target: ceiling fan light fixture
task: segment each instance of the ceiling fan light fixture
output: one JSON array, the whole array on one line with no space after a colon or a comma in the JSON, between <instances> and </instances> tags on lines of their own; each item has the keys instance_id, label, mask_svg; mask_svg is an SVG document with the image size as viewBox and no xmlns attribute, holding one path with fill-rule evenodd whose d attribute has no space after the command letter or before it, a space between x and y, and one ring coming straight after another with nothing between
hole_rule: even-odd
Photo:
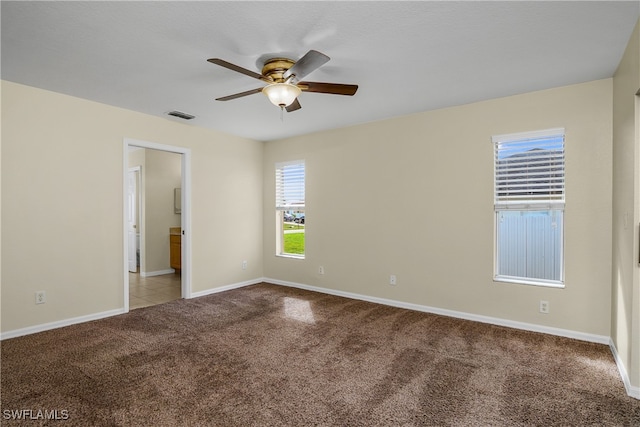
<instances>
[{"instance_id":1,"label":"ceiling fan light fixture","mask_svg":"<svg viewBox=\"0 0 640 427\"><path fill-rule=\"evenodd\" d=\"M271 103L282 108L286 107L293 103L300 94L301 90L298 86L287 83L273 83L263 88L262 91L269 99Z\"/></svg>"}]
</instances>

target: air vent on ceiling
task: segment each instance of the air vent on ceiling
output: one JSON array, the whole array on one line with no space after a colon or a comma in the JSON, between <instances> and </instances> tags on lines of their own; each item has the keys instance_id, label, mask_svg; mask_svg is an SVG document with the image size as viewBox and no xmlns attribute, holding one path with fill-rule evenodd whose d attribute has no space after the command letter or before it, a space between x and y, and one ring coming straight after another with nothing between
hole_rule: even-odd
<instances>
[{"instance_id":1,"label":"air vent on ceiling","mask_svg":"<svg viewBox=\"0 0 640 427\"><path fill-rule=\"evenodd\" d=\"M181 118L185 120L190 120L196 117L194 116L183 112L177 111L172 111L166 114L176 117Z\"/></svg>"}]
</instances>

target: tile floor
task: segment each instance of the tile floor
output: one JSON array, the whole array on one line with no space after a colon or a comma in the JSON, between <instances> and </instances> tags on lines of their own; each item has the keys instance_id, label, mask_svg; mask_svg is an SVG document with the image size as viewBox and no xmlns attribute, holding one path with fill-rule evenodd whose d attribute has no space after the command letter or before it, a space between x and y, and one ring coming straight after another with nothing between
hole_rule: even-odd
<instances>
[{"instance_id":1,"label":"tile floor","mask_svg":"<svg viewBox=\"0 0 640 427\"><path fill-rule=\"evenodd\" d=\"M130 310L167 302L181 298L181 278L180 274L171 274L147 277L142 277L137 273L129 273L129 306Z\"/></svg>"}]
</instances>

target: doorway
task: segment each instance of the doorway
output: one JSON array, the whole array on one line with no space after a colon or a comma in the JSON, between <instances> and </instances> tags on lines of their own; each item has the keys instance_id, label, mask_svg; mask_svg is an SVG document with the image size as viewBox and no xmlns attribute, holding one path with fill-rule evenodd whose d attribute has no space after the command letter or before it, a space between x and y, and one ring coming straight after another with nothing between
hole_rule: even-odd
<instances>
[{"instance_id":1,"label":"doorway","mask_svg":"<svg viewBox=\"0 0 640 427\"><path fill-rule=\"evenodd\" d=\"M125 139L124 144L124 254L125 262L123 298L125 310L158 304L180 298L189 298L191 294L190 271L190 149L137 140Z\"/></svg>"}]
</instances>

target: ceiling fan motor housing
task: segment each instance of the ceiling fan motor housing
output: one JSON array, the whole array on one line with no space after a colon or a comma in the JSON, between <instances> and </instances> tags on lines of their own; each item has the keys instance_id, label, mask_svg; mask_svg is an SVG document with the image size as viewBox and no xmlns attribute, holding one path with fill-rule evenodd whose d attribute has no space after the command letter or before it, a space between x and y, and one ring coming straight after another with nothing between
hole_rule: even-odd
<instances>
[{"instance_id":1,"label":"ceiling fan motor housing","mask_svg":"<svg viewBox=\"0 0 640 427\"><path fill-rule=\"evenodd\" d=\"M277 83L281 83L286 80L282 77L286 71L293 66L295 62L293 60L285 58L274 58L265 62L265 63L262 69L262 75L266 77L270 77L273 81Z\"/></svg>"}]
</instances>

